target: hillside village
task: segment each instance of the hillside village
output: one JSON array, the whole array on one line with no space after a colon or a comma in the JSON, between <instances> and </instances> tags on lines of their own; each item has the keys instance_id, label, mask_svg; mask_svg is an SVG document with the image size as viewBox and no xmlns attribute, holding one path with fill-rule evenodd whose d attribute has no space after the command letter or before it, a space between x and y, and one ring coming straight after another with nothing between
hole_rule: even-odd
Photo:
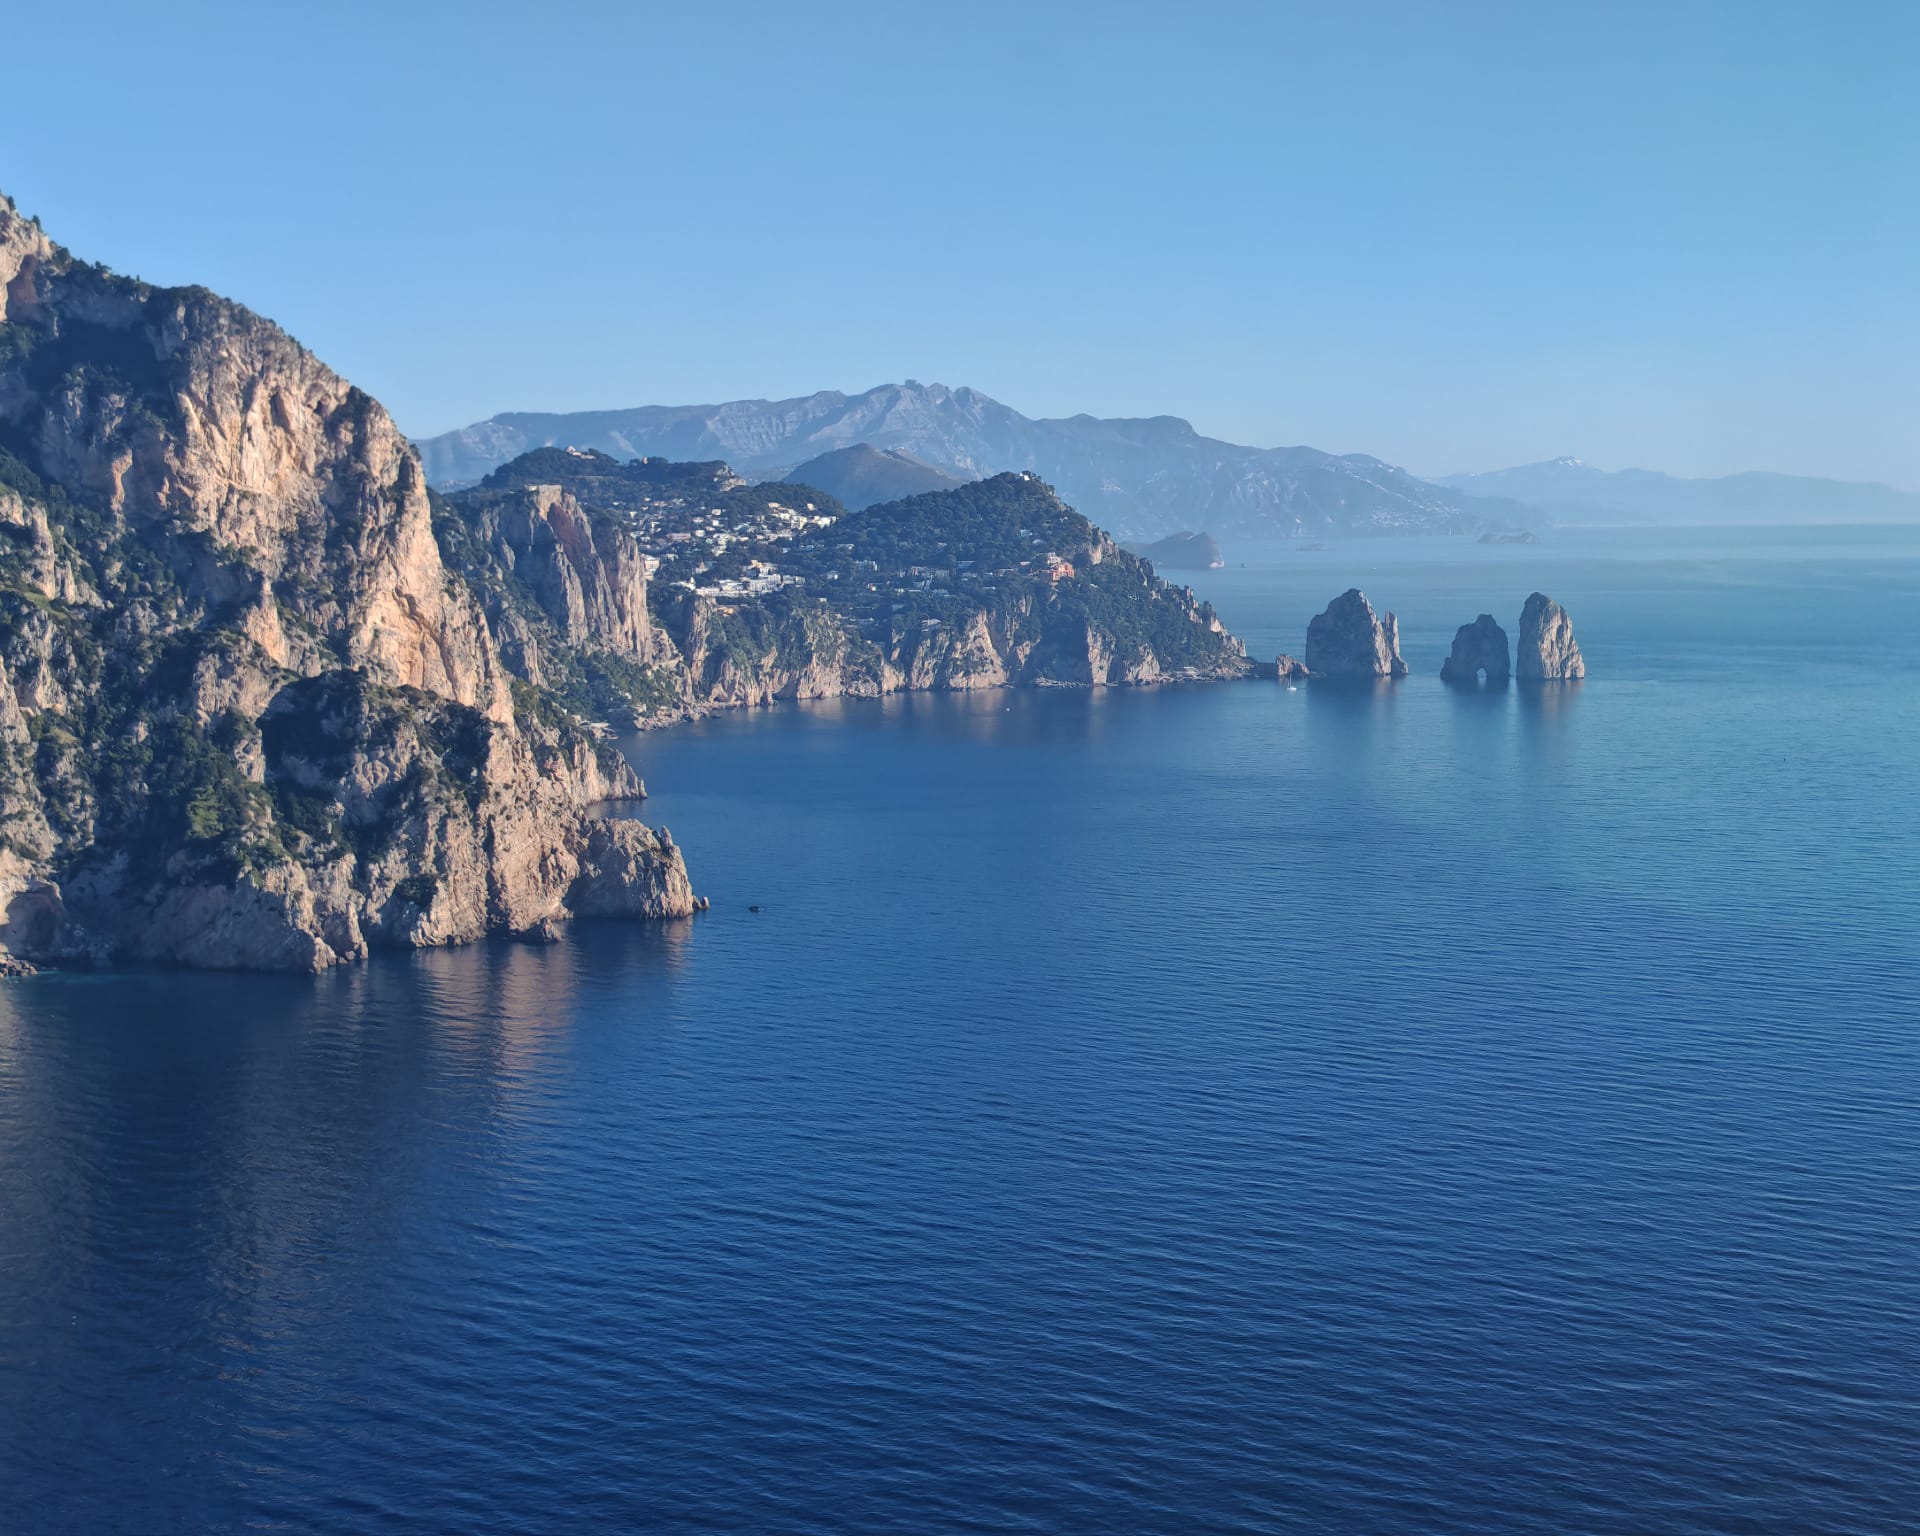
<instances>
[{"instance_id":1,"label":"hillside village","mask_svg":"<svg viewBox=\"0 0 1920 1536\"><path fill-rule=\"evenodd\" d=\"M635 541L650 582L691 592L730 611L743 602L777 594L808 595L857 612L862 631L881 629L885 616L966 594L976 599L1012 582L1052 585L1076 575L1075 560L1053 546L1058 537L1044 529L1017 527L1012 545L997 540L992 559L958 553L949 537L878 549L860 533L836 540L829 531L849 513L835 498L805 485L782 482L750 484L721 461L678 463L654 457L622 462L595 450L565 447L534 450L488 476L481 489L494 490L543 483L562 485L600 516L610 517ZM1021 472L1008 478L1039 488L1038 476ZM936 613L918 617L924 628L944 622Z\"/></svg>"},{"instance_id":2,"label":"hillside village","mask_svg":"<svg viewBox=\"0 0 1920 1536\"><path fill-rule=\"evenodd\" d=\"M1207 604L1157 578L1150 564L1120 547L1030 472L1013 472L851 511L826 493L787 481L750 485L722 462L621 461L592 450L544 447L502 466L478 486L438 498L439 528L463 562L492 571L501 595L489 613L509 640L509 660L560 693L589 721L629 717L652 724L715 705L835 693L1040 682L1089 685L1243 673L1244 653Z\"/></svg>"}]
</instances>

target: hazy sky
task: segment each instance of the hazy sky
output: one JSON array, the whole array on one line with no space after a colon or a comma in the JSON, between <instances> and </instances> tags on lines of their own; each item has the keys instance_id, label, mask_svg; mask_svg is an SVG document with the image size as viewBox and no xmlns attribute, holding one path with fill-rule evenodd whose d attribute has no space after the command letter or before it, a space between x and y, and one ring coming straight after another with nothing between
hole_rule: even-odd
<instances>
[{"instance_id":1,"label":"hazy sky","mask_svg":"<svg viewBox=\"0 0 1920 1536\"><path fill-rule=\"evenodd\" d=\"M1920 3L1404 4L618 4L613 3L31 6L8 14L0 186L75 251L159 282L202 281L271 315L424 435L507 409L570 409L861 388L905 377L973 385L1030 414L1179 414L1230 440L1370 451L1429 474L1572 454L1701 475L1753 467L1920 484Z\"/></svg>"}]
</instances>

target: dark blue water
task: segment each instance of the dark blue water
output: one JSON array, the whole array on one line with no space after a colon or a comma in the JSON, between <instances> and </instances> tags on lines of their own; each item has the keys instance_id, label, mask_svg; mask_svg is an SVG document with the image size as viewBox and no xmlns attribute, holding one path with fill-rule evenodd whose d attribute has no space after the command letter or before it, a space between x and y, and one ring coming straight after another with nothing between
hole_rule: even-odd
<instances>
[{"instance_id":1,"label":"dark blue water","mask_svg":"<svg viewBox=\"0 0 1920 1536\"><path fill-rule=\"evenodd\" d=\"M394 957L320 978L44 977L0 991L0 1529L35 1532L1884 1532L1920 1529L1920 534L1580 535L1527 551L1432 543L1268 552L1199 583L1260 652L1297 647L1307 614L1352 580L1400 613L1414 678L1375 695L1246 686L917 700L736 716L639 743L640 761L715 910L666 930L580 924L561 945ZM1509 625L1535 584L1569 604L1594 675L1578 690L1460 697L1433 679L1452 627L1489 607Z\"/></svg>"}]
</instances>

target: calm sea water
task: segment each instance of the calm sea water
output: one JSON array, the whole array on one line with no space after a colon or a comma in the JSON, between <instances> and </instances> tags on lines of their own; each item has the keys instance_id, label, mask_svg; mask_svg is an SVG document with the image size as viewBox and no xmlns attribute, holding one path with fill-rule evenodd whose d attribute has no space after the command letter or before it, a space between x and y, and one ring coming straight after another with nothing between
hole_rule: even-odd
<instances>
[{"instance_id":1,"label":"calm sea water","mask_svg":"<svg viewBox=\"0 0 1920 1536\"><path fill-rule=\"evenodd\" d=\"M1376 694L1243 686L896 701L740 715L638 742L635 751L714 911L664 930L580 924L562 944L394 957L320 978L47 976L0 991L0 1527L10 1532L1887 1532L1920 1528L1920 531L1564 535L1529 550L1431 542L1244 551L1197 583L1260 654L1299 647L1306 617L1352 581L1401 614L1412 679ZM1509 627L1535 585L1568 603L1594 675L1579 689L1462 697L1434 679L1452 627L1489 608Z\"/></svg>"}]
</instances>

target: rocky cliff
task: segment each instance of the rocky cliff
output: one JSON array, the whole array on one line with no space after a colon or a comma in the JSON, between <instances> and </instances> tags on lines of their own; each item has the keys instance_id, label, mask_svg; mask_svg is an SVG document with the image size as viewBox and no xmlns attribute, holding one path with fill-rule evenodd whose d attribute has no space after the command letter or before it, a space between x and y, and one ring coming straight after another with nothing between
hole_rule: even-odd
<instances>
[{"instance_id":1,"label":"rocky cliff","mask_svg":"<svg viewBox=\"0 0 1920 1536\"><path fill-rule=\"evenodd\" d=\"M441 503L445 543L488 577L489 613L513 672L556 691L580 711L653 725L707 710L785 700L1011 686L1108 686L1247 675L1244 648L1187 589L1170 586L1031 475L1009 474L847 513L841 503L786 484L738 490L734 477L700 473L691 492L654 499L610 458L546 450L515 461ZM649 623L628 623L635 593L598 598L597 570L640 570L632 528L642 527L666 564L658 577L640 581ZM772 491L814 511L805 515L765 496ZM524 470L557 477L559 484L529 484Z\"/></svg>"},{"instance_id":2,"label":"rocky cliff","mask_svg":"<svg viewBox=\"0 0 1920 1536\"><path fill-rule=\"evenodd\" d=\"M1314 677L1332 680L1406 677L1408 669L1400 655L1397 617L1391 612L1379 617L1362 592L1351 588L1332 601L1325 610L1310 621L1306 638L1305 665Z\"/></svg>"},{"instance_id":3,"label":"rocky cliff","mask_svg":"<svg viewBox=\"0 0 1920 1536\"><path fill-rule=\"evenodd\" d=\"M629 768L503 656L487 617L489 572L448 569L419 462L384 410L267 321L202 289L157 289L76 260L0 197L0 943L24 958L316 969L382 944L424 945L544 929L575 911L682 914L694 905L679 852L646 827L590 816L593 801L640 792ZM526 505L500 533L539 599L578 632L605 632L644 652L652 638L638 569L593 547L558 497Z\"/></svg>"},{"instance_id":4,"label":"rocky cliff","mask_svg":"<svg viewBox=\"0 0 1920 1536\"><path fill-rule=\"evenodd\" d=\"M1517 677L1523 681L1566 681L1582 679L1585 675L1584 661L1574 636L1570 617L1560 604L1539 591L1529 595L1523 608L1517 644Z\"/></svg>"},{"instance_id":5,"label":"rocky cliff","mask_svg":"<svg viewBox=\"0 0 1920 1536\"><path fill-rule=\"evenodd\" d=\"M1449 655L1443 663L1441 673L1443 682L1462 687L1473 687L1482 684L1491 689L1506 688L1512 675L1508 636L1490 614L1480 614L1472 624L1459 626Z\"/></svg>"}]
</instances>

